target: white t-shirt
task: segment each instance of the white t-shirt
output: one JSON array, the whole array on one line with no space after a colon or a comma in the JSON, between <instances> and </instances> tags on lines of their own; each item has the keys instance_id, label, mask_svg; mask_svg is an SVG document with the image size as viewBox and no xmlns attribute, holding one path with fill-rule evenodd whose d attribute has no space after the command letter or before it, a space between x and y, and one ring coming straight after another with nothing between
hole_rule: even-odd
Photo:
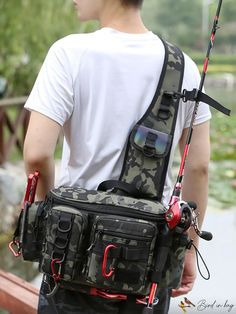
<instances>
[{"instance_id":1,"label":"white t-shirt","mask_svg":"<svg viewBox=\"0 0 236 314\"><path fill-rule=\"evenodd\" d=\"M49 117L61 125L64 131L64 141L60 175L58 185L77 185L89 189L96 189L99 183L108 179L118 179L121 171L128 136L132 128L146 111L151 102L158 83L164 60L164 48L160 39L150 31L144 34L129 34L120 32L110 28L103 28L93 33L69 35L53 44L49 51L27 102L25 108L39 112ZM178 114L171 156L164 191L163 201L166 206L172 191L171 174L171 168L174 152L182 133L183 129L189 126L193 109L193 103L181 103ZM183 89L191 90L198 87L200 78L196 65L189 57L185 55L185 70L183 84ZM199 124L209 119L211 115L208 106L204 104L200 104L195 124Z\"/></svg>"}]
</instances>

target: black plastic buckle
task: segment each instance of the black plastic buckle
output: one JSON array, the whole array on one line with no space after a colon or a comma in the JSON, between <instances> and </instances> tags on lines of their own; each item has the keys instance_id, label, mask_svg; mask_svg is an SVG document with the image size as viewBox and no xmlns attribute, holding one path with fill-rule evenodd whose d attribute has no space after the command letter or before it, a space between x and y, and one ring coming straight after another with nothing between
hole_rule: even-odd
<instances>
[{"instance_id":1,"label":"black plastic buckle","mask_svg":"<svg viewBox=\"0 0 236 314\"><path fill-rule=\"evenodd\" d=\"M184 88L182 96L183 100L183 102L192 101L196 101L198 100L199 90L200 89L194 89L191 91L189 91L185 89Z\"/></svg>"},{"instance_id":2,"label":"black plastic buckle","mask_svg":"<svg viewBox=\"0 0 236 314\"><path fill-rule=\"evenodd\" d=\"M162 94L166 96L166 98L171 98L175 100L182 98L182 96L183 94L179 92L172 92L166 91Z\"/></svg>"},{"instance_id":3,"label":"black plastic buckle","mask_svg":"<svg viewBox=\"0 0 236 314\"><path fill-rule=\"evenodd\" d=\"M181 96L178 95L180 94L176 92L172 92L164 91L162 97L159 110L158 113L158 118L161 120L167 120L169 119L171 115L170 106L174 104L172 103Z\"/></svg>"},{"instance_id":4,"label":"black plastic buckle","mask_svg":"<svg viewBox=\"0 0 236 314\"><path fill-rule=\"evenodd\" d=\"M158 135L151 132L148 132L146 139L145 144L143 148L143 152L145 156L150 157L151 157L155 156L156 152L155 143L157 139Z\"/></svg>"}]
</instances>

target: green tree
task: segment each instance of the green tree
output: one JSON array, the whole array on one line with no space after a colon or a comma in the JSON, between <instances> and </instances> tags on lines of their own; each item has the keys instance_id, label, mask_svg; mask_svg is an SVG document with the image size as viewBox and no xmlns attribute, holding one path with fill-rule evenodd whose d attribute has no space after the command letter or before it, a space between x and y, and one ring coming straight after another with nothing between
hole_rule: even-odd
<instances>
[{"instance_id":1,"label":"green tree","mask_svg":"<svg viewBox=\"0 0 236 314\"><path fill-rule=\"evenodd\" d=\"M204 0L148 0L144 0L143 15L145 22L153 31L172 42L177 44L184 48L199 50L204 50L209 39L208 34L202 34L203 16ZM236 45L236 35L235 31L236 23L236 11L235 0L224 0L223 2L220 21L221 29L217 35L217 42L216 51L229 52L231 53L235 51ZM209 34L218 3L218 0L213 0L207 4L206 1L206 8L209 14L204 17L207 18Z\"/></svg>"},{"instance_id":2,"label":"green tree","mask_svg":"<svg viewBox=\"0 0 236 314\"><path fill-rule=\"evenodd\" d=\"M95 29L92 23L80 24L74 11L72 0L42 0L38 1L26 0L0 0L0 74L6 77L9 83L9 95L19 95L28 94L29 90L31 89L43 60L51 44L58 39L71 33L88 31Z\"/></svg>"},{"instance_id":3,"label":"green tree","mask_svg":"<svg viewBox=\"0 0 236 314\"><path fill-rule=\"evenodd\" d=\"M235 0L224 0L223 3L222 10L222 14L220 24L220 28L219 35L217 40L217 44L220 46L220 50L229 54L231 54L235 53L236 49L236 31L235 33L236 25L236 11ZM213 7L210 14L214 14L213 11Z\"/></svg>"},{"instance_id":4,"label":"green tree","mask_svg":"<svg viewBox=\"0 0 236 314\"><path fill-rule=\"evenodd\" d=\"M199 13L201 13L201 7L199 1L180 0L158 0L158 2L152 1L144 6L144 18L151 27L153 31L159 34L168 40L169 40L182 46L190 46L199 47L199 28L201 25L201 18L199 18ZM152 18L147 18L145 17L151 14Z\"/></svg>"}]
</instances>

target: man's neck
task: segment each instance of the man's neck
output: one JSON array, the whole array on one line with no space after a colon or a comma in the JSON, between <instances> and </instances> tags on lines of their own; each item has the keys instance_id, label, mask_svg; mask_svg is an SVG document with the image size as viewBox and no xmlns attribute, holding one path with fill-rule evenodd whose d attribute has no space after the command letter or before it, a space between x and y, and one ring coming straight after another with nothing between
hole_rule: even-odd
<instances>
[{"instance_id":1,"label":"man's neck","mask_svg":"<svg viewBox=\"0 0 236 314\"><path fill-rule=\"evenodd\" d=\"M121 32L128 33L137 34L144 33L148 32L148 30L145 26L142 20L139 9L131 7L124 8L124 7L113 5L115 6L109 7L104 9L100 17L100 23L101 27L109 27L117 30Z\"/></svg>"}]
</instances>

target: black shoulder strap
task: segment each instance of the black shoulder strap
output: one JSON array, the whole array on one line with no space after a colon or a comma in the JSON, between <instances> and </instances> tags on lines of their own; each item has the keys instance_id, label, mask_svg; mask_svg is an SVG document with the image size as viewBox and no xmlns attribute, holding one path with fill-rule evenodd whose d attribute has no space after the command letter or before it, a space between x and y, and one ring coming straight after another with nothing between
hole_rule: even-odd
<instances>
[{"instance_id":1,"label":"black shoulder strap","mask_svg":"<svg viewBox=\"0 0 236 314\"><path fill-rule=\"evenodd\" d=\"M180 49L169 43L163 41L165 52L165 58L159 82L153 99L148 109L144 115L137 123L130 134L122 170L121 175L119 180L132 185L139 191L141 197L152 198L160 201L162 197L169 160L180 100L176 97L171 96L175 93L180 93L182 88L183 75L184 71L184 56ZM118 188L119 182L118 181L115 188Z\"/></svg>"}]
</instances>

